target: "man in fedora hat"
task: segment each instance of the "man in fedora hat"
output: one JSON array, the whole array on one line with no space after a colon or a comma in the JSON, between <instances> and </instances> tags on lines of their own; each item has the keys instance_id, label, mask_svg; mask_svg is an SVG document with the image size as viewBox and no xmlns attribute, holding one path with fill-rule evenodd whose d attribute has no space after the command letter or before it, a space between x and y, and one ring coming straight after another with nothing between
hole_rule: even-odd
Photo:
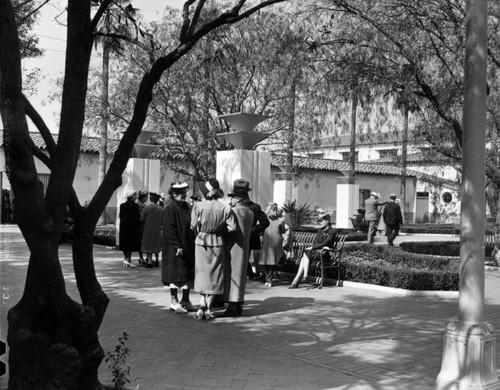
<instances>
[{"instance_id":1,"label":"man in fedora hat","mask_svg":"<svg viewBox=\"0 0 500 390\"><path fill-rule=\"evenodd\" d=\"M244 206L249 208L254 214L254 218L250 235L250 245L249 247L250 251L261 250L261 237L264 233L265 230L270 224L269 220L258 204L251 201L248 193L253 189L251 189L248 181L243 179L236 179L233 184L233 190L227 195L230 197L236 197L241 198L241 204ZM253 280L258 276L252 269L250 263L248 263L247 272L248 277Z\"/></svg>"},{"instance_id":2,"label":"man in fedora hat","mask_svg":"<svg viewBox=\"0 0 500 390\"><path fill-rule=\"evenodd\" d=\"M399 227L403 224L403 220L401 210L399 205L396 201L396 195L394 194L389 195L390 201L385 205L383 213L383 218L386 225L386 234L389 247L394 245L394 240L399 233Z\"/></svg>"},{"instance_id":3,"label":"man in fedora hat","mask_svg":"<svg viewBox=\"0 0 500 390\"><path fill-rule=\"evenodd\" d=\"M237 317L241 316L246 288L250 248L250 236L254 220L254 213L247 207L243 205L244 197L234 196L234 192L229 193L231 209L236 221L236 230L228 235L226 242L228 253L228 260L225 265L224 276L224 292L223 296L224 302L227 302L227 308L221 317Z\"/></svg>"}]
</instances>

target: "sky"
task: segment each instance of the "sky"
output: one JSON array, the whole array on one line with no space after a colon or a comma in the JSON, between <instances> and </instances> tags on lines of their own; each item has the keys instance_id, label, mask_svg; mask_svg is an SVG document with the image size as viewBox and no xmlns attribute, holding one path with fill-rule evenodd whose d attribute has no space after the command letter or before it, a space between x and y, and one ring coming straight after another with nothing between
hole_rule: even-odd
<instances>
[{"instance_id":1,"label":"sky","mask_svg":"<svg viewBox=\"0 0 500 390\"><path fill-rule=\"evenodd\" d=\"M67 2L60 0L52 0L42 8L38 22L34 27L34 32L39 38L39 47L45 51L42 57L34 59L28 59L23 62L23 67L27 70L39 67L41 75L36 94L28 97L33 105L39 112L44 119L52 133L58 133L58 120L57 118L60 107L58 102L50 102L49 96L53 93L55 81L61 76L64 68L65 52L65 43L66 30L65 26L66 16L64 11ZM144 16L144 20L148 22L160 19L166 5L181 7L185 0L132 0L132 5L140 10ZM36 129L30 124L30 131L36 131Z\"/></svg>"}]
</instances>

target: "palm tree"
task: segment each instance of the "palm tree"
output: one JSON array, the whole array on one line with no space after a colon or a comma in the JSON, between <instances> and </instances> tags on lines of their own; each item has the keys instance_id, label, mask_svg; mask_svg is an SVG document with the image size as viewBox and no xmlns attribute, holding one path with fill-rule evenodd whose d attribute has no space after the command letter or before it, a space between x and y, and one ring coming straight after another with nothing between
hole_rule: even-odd
<instances>
[{"instance_id":1,"label":"palm tree","mask_svg":"<svg viewBox=\"0 0 500 390\"><path fill-rule=\"evenodd\" d=\"M132 7L128 0L116 0L104 15L96 32L96 44L102 45L102 72L101 77L102 89L100 109L101 113L100 128L100 136L101 142L99 150L99 168L98 183L101 184L106 172L106 163L108 132L109 114L109 70L111 53L121 55L124 48L123 42L133 42L139 34L140 30L135 19L137 9Z\"/></svg>"}]
</instances>

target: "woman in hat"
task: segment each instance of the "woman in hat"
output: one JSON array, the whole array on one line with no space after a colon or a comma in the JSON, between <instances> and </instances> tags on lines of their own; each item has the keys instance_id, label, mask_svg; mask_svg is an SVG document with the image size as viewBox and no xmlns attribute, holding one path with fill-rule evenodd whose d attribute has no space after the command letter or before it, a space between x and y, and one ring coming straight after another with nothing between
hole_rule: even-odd
<instances>
[{"instance_id":1,"label":"woman in hat","mask_svg":"<svg viewBox=\"0 0 500 390\"><path fill-rule=\"evenodd\" d=\"M266 209L266 214L270 222L270 224L265 231L262 240L262 246L259 265L263 268L265 276L265 283L266 287L272 287L272 277L275 272L277 265L284 253L283 244L285 235L289 230L281 211L276 203L271 202Z\"/></svg>"},{"instance_id":2,"label":"woman in hat","mask_svg":"<svg viewBox=\"0 0 500 390\"><path fill-rule=\"evenodd\" d=\"M127 195L127 200L120 205L119 212L120 223L119 226L119 243L120 249L124 254L124 258L123 265L129 267L135 267L131 258L132 252L140 252L140 238L139 234L140 224L140 216L139 207L135 201L138 194L134 191Z\"/></svg>"},{"instance_id":3,"label":"woman in hat","mask_svg":"<svg viewBox=\"0 0 500 390\"><path fill-rule=\"evenodd\" d=\"M162 221L163 230L162 273L162 282L165 287L170 289L171 300L170 307L171 311L177 313L184 314L188 312L196 311L189 298L190 291L193 287L194 275L194 234L190 227L191 218L189 205L186 201L186 197L188 184L178 182L172 184L169 191L170 200L164 209ZM182 290L182 299L179 303L178 294L178 289Z\"/></svg>"},{"instance_id":4,"label":"woman in hat","mask_svg":"<svg viewBox=\"0 0 500 390\"><path fill-rule=\"evenodd\" d=\"M312 246L305 251L301 259L297 273L289 288L294 289L299 287L299 282L307 282L309 267L311 261L320 261L320 250L324 247L333 247L336 237L335 230L331 226L330 214L326 213L319 216L318 221L321 224L318 230Z\"/></svg>"},{"instance_id":5,"label":"woman in hat","mask_svg":"<svg viewBox=\"0 0 500 390\"><path fill-rule=\"evenodd\" d=\"M161 231L162 215L163 209L158 204L161 195L151 192L149 196L151 203L144 208L141 216L141 220L144 224L141 247L142 252L147 254L146 261L144 266L148 268L157 267L159 266L159 253L161 249ZM153 263L153 253L155 256L155 260Z\"/></svg>"},{"instance_id":6,"label":"woman in hat","mask_svg":"<svg viewBox=\"0 0 500 390\"><path fill-rule=\"evenodd\" d=\"M210 179L205 183L199 183L199 188L204 200L194 203L191 215L191 227L195 234L195 272L194 289L200 293L200 307L195 315L195 319L209 318L213 317L211 309L215 295L223 294L224 282L223 275L225 256L225 234L236 230L236 226L234 216L229 206L217 200L223 196L219 183L216 179Z\"/></svg>"}]
</instances>

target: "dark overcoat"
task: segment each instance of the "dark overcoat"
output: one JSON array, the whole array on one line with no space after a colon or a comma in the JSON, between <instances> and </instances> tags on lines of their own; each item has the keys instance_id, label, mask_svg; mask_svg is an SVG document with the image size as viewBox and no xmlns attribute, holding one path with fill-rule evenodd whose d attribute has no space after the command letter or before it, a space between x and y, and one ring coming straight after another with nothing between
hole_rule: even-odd
<instances>
[{"instance_id":1,"label":"dark overcoat","mask_svg":"<svg viewBox=\"0 0 500 390\"><path fill-rule=\"evenodd\" d=\"M130 199L120 205L119 214L120 221L119 228L119 246L121 251L126 252L136 252L140 251L140 215L139 206L134 201Z\"/></svg>"},{"instance_id":2,"label":"dark overcoat","mask_svg":"<svg viewBox=\"0 0 500 390\"><path fill-rule=\"evenodd\" d=\"M250 239L250 250L261 250L261 237L264 233L265 230L270 224L269 220L266 214L262 210L259 204L253 202L249 199L244 199L242 204L251 210L254 214L254 218L251 230Z\"/></svg>"},{"instance_id":3,"label":"dark overcoat","mask_svg":"<svg viewBox=\"0 0 500 390\"><path fill-rule=\"evenodd\" d=\"M390 225L391 227L399 229L399 225L402 225L403 222L402 213L399 205L394 202L390 202L385 205L383 213L383 218L386 225Z\"/></svg>"},{"instance_id":4,"label":"dark overcoat","mask_svg":"<svg viewBox=\"0 0 500 390\"><path fill-rule=\"evenodd\" d=\"M194 280L194 234L190 227L191 218L188 204L183 201L178 201L174 199L164 208L162 221L163 229L163 235L162 240L163 244L162 261L162 284L169 285L172 283L176 285L183 285ZM177 249L183 248L184 256L176 256Z\"/></svg>"}]
</instances>

